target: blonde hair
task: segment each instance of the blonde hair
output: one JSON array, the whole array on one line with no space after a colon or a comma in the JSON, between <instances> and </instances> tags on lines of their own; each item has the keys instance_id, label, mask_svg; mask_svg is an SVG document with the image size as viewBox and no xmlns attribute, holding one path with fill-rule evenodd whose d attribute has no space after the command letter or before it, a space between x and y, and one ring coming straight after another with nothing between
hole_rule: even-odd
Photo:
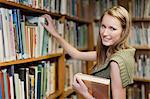
<instances>
[{"instance_id":1,"label":"blonde hair","mask_svg":"<svg viewBox=\"0 0 150 99\"><path fill-rule=\"evenodd\" d=\"M102 20L104 16L105 15L107 14L112 16L116 18L120 21L122 28L121 38L114 44L108 47L107 47L102 44L101 37L99 36L98 38L96 52L97 50L97 65L99 66L103 65L107 57L108 57L117 51L122 50L120 49L125 49L129 48L128 44L127 43L128 39L127 39L131 31L130 32L131 28L130 30L131 26L131 17L130 19L128 11L124 8L120 6L117 6L113 7L104 12L104 13L101 18L100 22L102 22Z\"/></svg>"}]
</instances>

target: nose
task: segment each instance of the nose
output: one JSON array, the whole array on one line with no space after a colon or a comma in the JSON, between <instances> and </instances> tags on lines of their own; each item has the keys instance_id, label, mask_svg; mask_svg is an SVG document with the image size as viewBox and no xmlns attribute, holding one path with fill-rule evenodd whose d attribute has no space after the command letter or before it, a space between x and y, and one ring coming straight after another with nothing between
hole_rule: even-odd
<instances>
[{"instance_id":1,"label":"nose","mask_svg":"<svg viewBox=\"0 0 150 99\"><path fill-rule=\"evenodd\" d=\"M106 27L102 32L103 36L109 35L108 34L108 29Z\"/></svg>"}]
</instances>

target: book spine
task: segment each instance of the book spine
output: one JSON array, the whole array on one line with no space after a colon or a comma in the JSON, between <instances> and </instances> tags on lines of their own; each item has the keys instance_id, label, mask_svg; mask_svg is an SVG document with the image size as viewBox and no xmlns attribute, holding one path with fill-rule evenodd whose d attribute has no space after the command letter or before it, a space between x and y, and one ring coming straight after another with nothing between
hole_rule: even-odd
<instances>
[{"instance_id":1,"label":"book spine","mask_svg":"<svg viewBox=\"0 0 150 99\"><path fill-rule=\"evenodd\" d=\"M4 87L5 94L5 98L8 99L8 91L7 78L6 69L4 69L3 71L2 69L3 75Z\"/></svg>"}]
</instances>

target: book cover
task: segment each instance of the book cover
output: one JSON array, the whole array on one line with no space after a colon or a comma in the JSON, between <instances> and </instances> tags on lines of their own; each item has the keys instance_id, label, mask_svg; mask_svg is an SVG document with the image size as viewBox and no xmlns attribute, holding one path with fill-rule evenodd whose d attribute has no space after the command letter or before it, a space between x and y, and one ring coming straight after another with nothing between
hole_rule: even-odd
<instances>
[{"instance_id":1,"label":"book cover","mask_svg":"<svg viewBox=\"0 0 150 99\"><path fill-rule=\"evenodd\" d=\"M9 59L13 60L16 60L16 56L15 43L14 33L13 22L13 17L12 10L9 10L8 14L9 20L9 27L10 37L9 35L10 42L10 46L11 58Z\"/></svg>"},{"instance_id":2,"label":"book cover","mask_svg":"<svg viewBox=\"0 0 150 99\"><path fill-rule=\"evenodd\" d=\"M26 68L18 68L16 71L18 72L21 85L22 99L26 99L28 97L24 97L26 96Z\"/></svg>"},{"instance_id":3,"label":"book cover","mask_svg":"<svg viewBox=\"0 0 150 99\"><path fill-rule=\"evenodd\" d=\"M37 78L37 97L36 95L37 99L40 99L41 91L41 80L42 76L41 78L42 74L41 72L42 70L42 65L40 64L38 65Z\"/></svg>"},{"instance_id":4,"label":"book cover","mask_svg":"<svg viewBox=\"0 0 150 99\"><path fill-rule=\"evenodd\" d=\"M5 95L4 82L3 73L0 69L0 81L1 89L2 95L1 93L2 99L5 99Z\"/></svg>"},{"instance_id":5,"label":"book cover","mask_svg":"<svg viewBox=\"0 0 150 99\"><path fill-rule=\"evenodd\" d=\"M76 73L77 78L78 78L84 81L85 84L88 88L89 93L95 98L98 99L111 99L109 98L110 96L110 79L102 78L90 75L78 73L77 75Z\"/></svg>"},{"instance_id":6,"label":"book cover","mask_svg":"<svg viewBox=\"0 0 150 99\"><path fill-rule=\"evenodd\" d=\"M1 84L0 85L0 99L2 99L2 95Z\"/></svg>"},{"instance_id":7,"label":"book cover","mask_svg":"<svg viewBox=\"0 0 150 99\"><path fill-rule=\"evenodd\" d=\"M4 48L3 50L4 52L4 60L7 61L9 60L9 50L8 41L9 43L8 38L8 28L7 24L8 20L6 19L9 17L6 16L7 12L7 9L3 8L0 8L2 17L2 26L3 38L4 46L3 44ZM5 23L6 23L6 24L5 25Z\"/></svg>"},{"instance_id":8,"label":"book cover","mask_svg":"<svg viewBox=\"0 0 150 99\"><path fill-rule=\"evenodd\" d=\"M21 51L20 47L19 34L17 33L19 33L17 19L17 10L15 9L12 10L13 22L14 36L15 43L15 47L17 58L18 59L22 58L21 57Z\"/></svg>"},{"instance_id":9,"label":"book cover","mask_svg":"<svg viewBox=\"0 0 150 99\"><path fill-rule=\"evenodd\" d=\"M16 99L15 87L14 74L14 66L11 66L11 67L7 69L8 77L9 81L8 79L8 82L9 83L8 86L9 84L8 89L9 87L10 85L10 87L9 91L10 89L10 94L11 98L9 99Z\"/></svg>"},{"instance_id":10,"label":"book cover","mask_svg":"<svg viewBox=\"0 0 150 99\"><path fill-rule=\"evenodd\" d=\"M11 84L9 77L10 77L8 73L6 71L6 78L7 82L8 94L8 99L12 99L11 96L11 89L10 82Z\"/></svg>"},{"instance_id":11,"label":"book cover","mask_svg":"<svg viewBox=\"0 0 150 99\"><path fill-rule=\"evenodd\" d=\"M0 9L0 61L3 62L4 60L4 41L3 32L3 28L2 17L2 13Z\"/></svg>"},{"instance_id":12,"label":"book cover","mask_svg":"<svg viewBox=\"0 0 150 99\"><path fill-rule=\"evenodd\" d=\"M7 69L4 69L3 71L2 69L3 75L4 86L5 98L8 99L8 91L7 78L7 72L6 74Z\"/></svg>"}]
</instances>

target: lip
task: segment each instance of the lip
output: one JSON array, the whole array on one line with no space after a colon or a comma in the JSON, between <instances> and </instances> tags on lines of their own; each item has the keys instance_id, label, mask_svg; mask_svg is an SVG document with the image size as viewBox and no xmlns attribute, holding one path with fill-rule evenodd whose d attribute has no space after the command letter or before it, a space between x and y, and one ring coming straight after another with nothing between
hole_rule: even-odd
<instances>
[{"instance_id":1,"label":"lip","mask_svg":"<svg viewBox=\"0 0 150 99\"><path fill-rule=\"evenodd\" d=\"M104 41L107 42L111 40L110 38L103 38Z\"/></svg>"}]
</instances>

